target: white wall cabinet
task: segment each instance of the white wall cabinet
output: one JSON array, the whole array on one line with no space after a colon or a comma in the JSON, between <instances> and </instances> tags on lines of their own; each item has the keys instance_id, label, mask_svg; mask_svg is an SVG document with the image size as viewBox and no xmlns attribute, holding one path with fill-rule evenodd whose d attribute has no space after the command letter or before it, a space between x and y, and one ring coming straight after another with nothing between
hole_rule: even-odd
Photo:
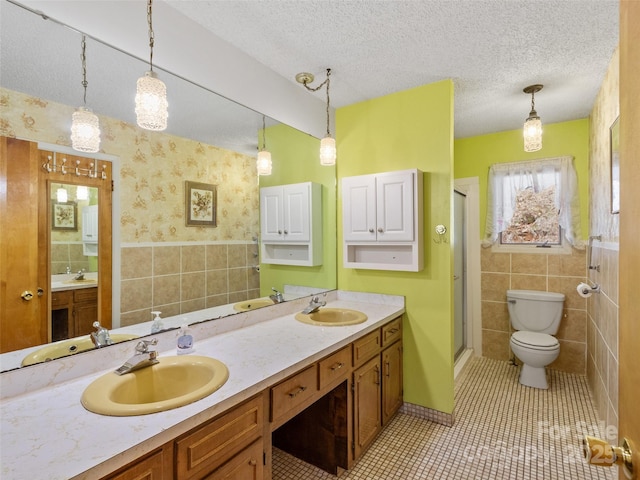
<instances>
[{"instance_id":1,"label":"white wall cabinet","mask_svg":"<svg viewBox=\"0 0 640 480\"><path fill-rule=\"evenodd\" d=\"M423 173L416 169L401 171L342 178L344 265L347 268L416 271L423 270Z\"/></svg>"},{"instance_id":2,"label":"white wall cabinet","mask_svg":"<svg viewBox=\"0 0 640 480\"><path fill-rule=\"evenodd\" d=\"M261 262L271 264L314 266L322 264L322 185L306 181L305 183L260 188L261 242Z\"/></svg>"}]
</instances>

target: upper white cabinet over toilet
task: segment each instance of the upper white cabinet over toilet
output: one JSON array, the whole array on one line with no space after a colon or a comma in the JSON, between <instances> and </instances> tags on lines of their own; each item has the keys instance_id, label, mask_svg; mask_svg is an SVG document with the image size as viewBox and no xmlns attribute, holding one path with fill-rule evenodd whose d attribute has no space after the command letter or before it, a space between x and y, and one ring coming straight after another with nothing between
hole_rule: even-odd
<instances>
[{"instance_id":1,"label":"upper white cabinet over toilet","mask_svg":"<svg viewBox=\"0 0 640 480\"><path fill-rule=\"evenodd\" d=\"M415 271L423 270L423 173L417 169L342 178L344 261L345 268Z\"/></svg>"},{"instance_id":2,"label":"upper white cabinet over toilet","mask_svg":"<svg viewBox=\"0 0 640 480\"><path fill-rule=\"evenodd\" d=\"M261 263L290 265L313 266L322 265L322 186L316 183L307 182L303 183L260 188L261 234Z\"/></svg>"}]
</instances>

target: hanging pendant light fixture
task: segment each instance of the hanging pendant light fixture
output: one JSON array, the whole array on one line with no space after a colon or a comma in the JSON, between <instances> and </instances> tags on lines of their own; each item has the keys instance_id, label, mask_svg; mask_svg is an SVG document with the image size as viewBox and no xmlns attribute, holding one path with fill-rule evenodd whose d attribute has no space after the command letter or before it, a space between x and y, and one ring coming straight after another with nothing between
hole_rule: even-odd
<instances>
[{"instance_id":1,"label":"hanging pendant light fixture","mask_svg":"<svg viewBox=\"0 0 640 480\"><path fill-rule=\"evenodd\" d=\"M331 137L330 128L330 81L331 69L327 67L326 78L318 87L314 88L309 87L308 84L313 82L314 78L313 74L304 72L297 74L295 78L300 83L308 90L314 92L326 85L326 118L327 132L325 137L321 139L320 148L320 163L324 166L331 166L336 164L336 158L337 154L336 149L335 139Z\"/></svg>"},{"instance_id":2,"label":"hanging pendant light fixture","mask_svg":"<svg viewBox=\"0 0 640 480\"><path fill-rule=\"evenodd\" d=\"M534 152L540 150L542 147L542 123L535 109L535 102L534 95L542 89L544 85L538 84L528 86L523 89L523 92L527 94L531 94L531 110L528 117L525 122L523 127L524 147L525 152Z\"/></svg>"},{"instance_id":3,"label":"hanging pendant light fixture","mask_svg":"<svg viewBox=\"0 0 640 480\"><path fill-rule=\"evenodd\" d=\"M77 151L89 153L94 153L99 151L100 141L100 136L99 119L90 109L86 107L87 85L88 87L86 65L86 36L82 34L81 47L82 75L83 76L82 85L84 90L83 101L84 105L80 107L72 114L71 135L72 148Z\"/></svg>"},{"instance_id":4,"label":"hanging pendant light fixture","mask_svg":"<svg viewBox=\"0 0 640 480\"><path fill-rule=\"evenodd\" d=\"M141 77L137 81L137 89L135 99L135 111L137 118L137 124L142 128L154 131L161 131L167 129L168 105L166 94L166 87L164 83L158 79L156 74L153 70L153 58L154 36L152 21L152 4L153 0L148 0L147 5L147 19L149 30L149 43L150 51L149 70Z\"/></svg>"},{"instance_id":5,"label":"hanging pendant light fixture","mask_svg":"<svg viewBox=\"0 0 640 480\"><path fill-rule=\"evenodd\" d=\"M271 153L266 150L266 136L265 121L265 117L263 114L262 121L262 130L263 140L262 147L258 153L257 160L257 174L260 176L264 176L271 175L272 171L272 166Z\"/></svg>"}]
</instances>

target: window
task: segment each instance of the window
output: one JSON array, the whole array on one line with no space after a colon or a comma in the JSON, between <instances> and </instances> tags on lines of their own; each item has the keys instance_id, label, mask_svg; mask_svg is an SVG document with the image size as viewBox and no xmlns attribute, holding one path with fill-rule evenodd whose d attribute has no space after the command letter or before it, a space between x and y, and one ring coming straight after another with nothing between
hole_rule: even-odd
<instances>
[{"instance_id":1,"label":"window","mask_svg":"<svg viewBox=\"0 0 640 480\"><path fill-rule=\"evenodd\" d=\"M572 163L572 156L529 161L495 164L490 167L488 185L487 221L484 245L521 246L560 246L567 242L574 246L581 247L580 232L579 204L576 173Z\"/></svg>"}]
</instances>

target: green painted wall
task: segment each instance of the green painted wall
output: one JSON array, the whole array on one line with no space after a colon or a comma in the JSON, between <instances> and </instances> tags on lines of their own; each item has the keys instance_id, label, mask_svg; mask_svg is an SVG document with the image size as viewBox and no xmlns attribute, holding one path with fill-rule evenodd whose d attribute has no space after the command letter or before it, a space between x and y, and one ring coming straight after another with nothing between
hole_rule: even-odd
<instances>
[{"instance_id":1,"label":"green painted wall","mask_svg":"<svg viewBox=\"0 0 640 480\"><path fill-rule=\"evenodd\" d=\"M543 125L543 147L539 152L527 153L523 151L522 129L460 139L454 141L455 156L454 169L454 178L479 177L480 211L480 237L484 237L487 202L487 185L488 171L491 164L569 155L574 156L574 165L577 172L580 195L581 221L581 231L583 239L588 237L589 213L589 119L581 119L572 121Z\"/></svg>"},{"instance_id":2,"label":"green painted wall","mask_svg":"<svg viewBox=\"0 0 640 480\"><path fill-rule=\"evenodd\" d=\"M260 275L261 296L272 294L271 286L283 292L284 284L318 287L328 289L337 289L336 278L336 167L321 166L319 160L319 140L291 127L280 124L266 129L266 149L271 152L273 166L272 175L259 177L260 187L291 184L311 181L322 184L323 238L323 265L315 267L303 267L261 264ZM262 145L262 135L258 143Z\"/></svg>"},{"instance_id":3,"label":"green painted wall","mask_svg":"<svg viewBox=\"0 0 640 480\"><path fill-rule=\"evenodd\" d=\"M450 243L435 244L432 240L434 225L441 223L449 226L453 222L451 209L453 166L453 83L448 80L396 93L339 109L336 113L337 164L338 182L343 177L380 172L417 168L424 172L424 222L425 268L420 272L396 272L376 270L346 269L342 266L342 228L338 228L338 289L345 290L404 295L406 299L406 313L404 319L404 401L449 413L453 411L453 299L452 271L453 255ZM338 211L338 225L342 223L342 213ZM341 205L340 188L337 203Z\"/></svg>"}]
</instances>

